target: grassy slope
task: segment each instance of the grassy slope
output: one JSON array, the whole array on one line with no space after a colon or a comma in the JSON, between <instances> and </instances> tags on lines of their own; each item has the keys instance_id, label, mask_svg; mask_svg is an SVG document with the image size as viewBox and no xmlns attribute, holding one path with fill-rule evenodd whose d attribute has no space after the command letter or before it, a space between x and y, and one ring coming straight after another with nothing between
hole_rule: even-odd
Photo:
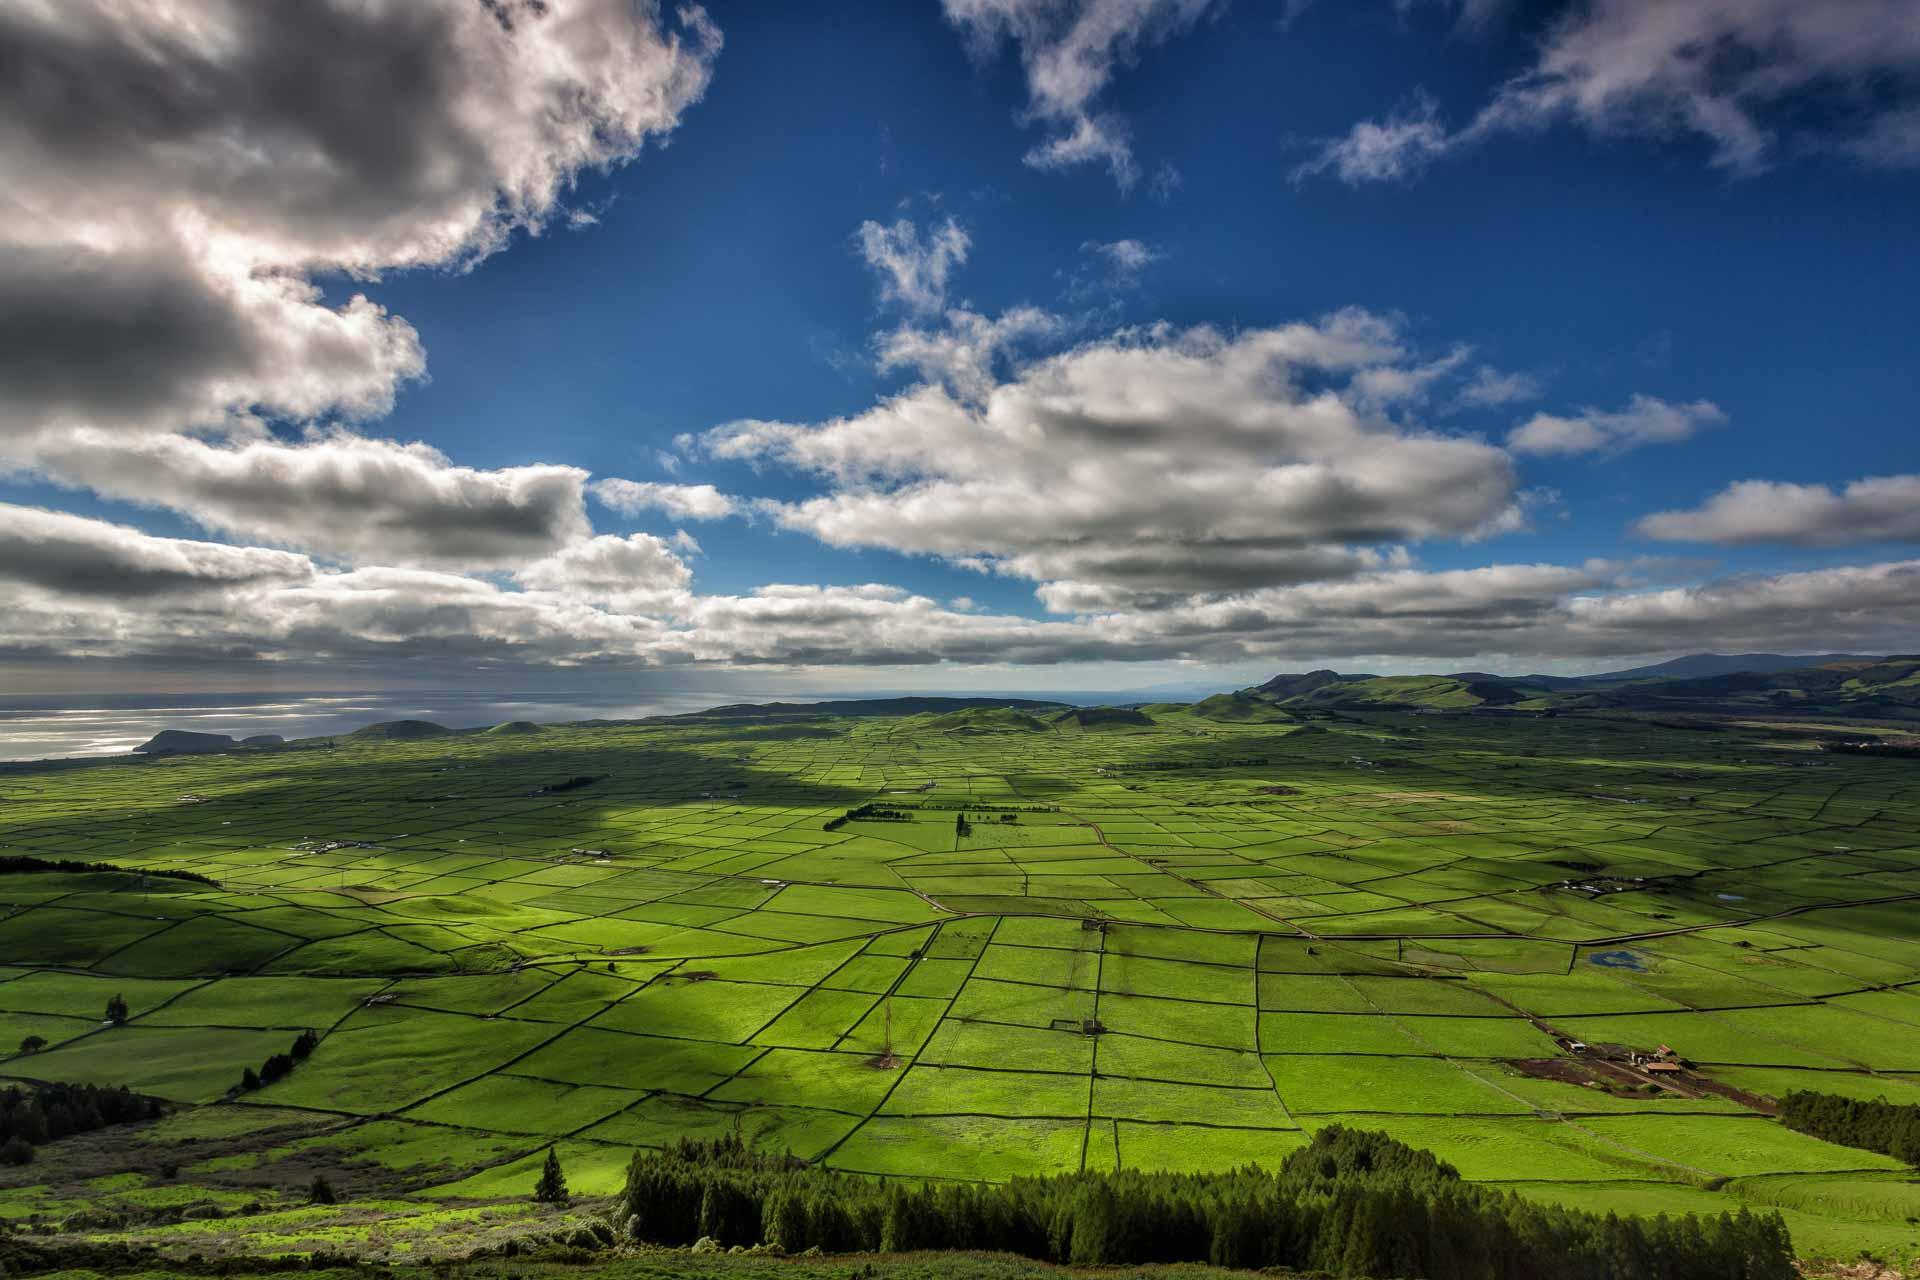
<instances>
[{"instance_id":1,"label":"grassy slope","mask_svg":"<svg viewBox=\"0 0 1920 1280\"><path fill-rule=\"evenodd\" d=\"M524 1227L524 1184L551 1142L582 1195L610 1194L632 1146L734 1131L849 1170L986 1179L1087 1164L1200 1169L1275 1158L1325 1122L1376 1126L1530 1195L1642 1212L1779 1204L1807 1251L1920 1253L1920 1190L1876 1158L1793 1135L1734 1101L1607 1093L1514 1073L1503 1060L1556 1052L1525 1016L1638 1044L1668 1041L1740 1087L1920 1088L1920 921L1899 894L1920 890L1920 781L1905 761L1825 759L1775 739L1588 721L1502 721L1350 711L1315 734L1166 710L1124 733L928 732L927 718L834 721L798 737L700 723L349 745L327 754L217 757L39 774L0 789L0 841L42 856L203 871L222 887L105 873L0 877L0 1048L42 1033L53 1047L0 1064L13 1077L120 1081L187 1102L208 1102L307 1025L322 1047L285 1082L133 1132L55 1143L28 1169L0 1171L0 1216L61 1221L111 1211L177 1253L232 1247L381 1250L489 1240ZM1594 898L1549 886L1596 873L1652 878L1652 888ZM314 1172L336 1179L351 1203L330 1212L299 1207ZM910 813L911 822L822 823L868 799ZM246 1220L155 1221L156 1212L258 1203ZM128 998L131 1026L99 1025L113 993ZM533 795L558 778L603 777L576 793ZM954 830L956 809L1016 818Z\"/></svg>"}]
</instances>

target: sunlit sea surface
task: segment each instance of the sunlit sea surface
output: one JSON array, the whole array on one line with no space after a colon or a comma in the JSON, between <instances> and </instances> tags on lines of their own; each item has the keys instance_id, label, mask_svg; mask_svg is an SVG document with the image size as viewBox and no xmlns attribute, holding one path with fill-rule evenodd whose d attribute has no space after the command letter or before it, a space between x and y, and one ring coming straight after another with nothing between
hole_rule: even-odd
<instances>
[{"instance_id":1,"label":"sunlit sea surface","mask_svg":"<svg viewBox=\"0 0 1920 1280\"><path fill-rule=\"evenodd\" d=\"M311 695L210 694L0 695L0 761L124 754L164 729L228 734L236 738L272 733L290 739L348 732L374 722L409 718L426 719L454 728L486 726L512 720L554 723L600 718L621 719L695 711L720 704L767 699L735 692L674 691L641 697L613 695L600 699L505 693L487 697L470 692L403 692Z\"/></svg>"}]
</instances>

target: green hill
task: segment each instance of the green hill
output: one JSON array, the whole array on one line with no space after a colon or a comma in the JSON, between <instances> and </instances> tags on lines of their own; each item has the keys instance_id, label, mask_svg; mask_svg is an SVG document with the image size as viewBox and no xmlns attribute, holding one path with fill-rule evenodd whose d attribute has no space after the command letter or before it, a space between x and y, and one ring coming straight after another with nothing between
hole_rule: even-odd
<instances>
[{"instance_id":1,"label":"green hill","mask_svg":"<svg viewBox=\"0 0 1920 1280\"><path fill-rule=\"evenodd\" d=\"M1047 732L1048 725L1031 714L1008 707L972 708L932 715L922 722L928 729L938 732L984 733L1027 732Z\"/></svg>"},{"instance_id":2,"label":"green hill","mask_svg":"<svg viewBox=\"0 0 1920 1280\"><path fill-rule=\"evenodd\" d=\"M1371 677L1353 682L1326 685L1293 701L1306 705L1363 708L1369 707L1392 708L1421 707L1447 709L1465 709L1483 705L1508 705L1521 700L1522 696L1512 685L1489 680L1470 680L1452 676L1403 676L1399 677Z\"/></svg>"},{"instance_id":3,"label":"green hill","mask_svg":"<svg viewBox=\"0 0 1920 1280\"><path fill-rule=\"evenodd\" d=\"M540 734L546 731L544 726L530 721L521 720L501 723L486 730L488 734L507 736Z\"/></svg>"},{"instance_id":4,"label":"green hill","mask_svg":"<svg viewBox=\"0 0 1920 1280\"><path fill-rule=\"evenodd\" d=\"M433 722L415 719L403 719L371 724L344 736L352 740L399 741L419 740L449 735L453 730Z\"/></svg>"},{"instance_id":5,"label":"green hill","mask_svg":"<svg viewBox=\"0 0 1920 1280\"><path fill-rule=\"evenodd\" d=\"M1153 727L1155 722L1137 709L1116 707L1083 707L1070 710L1053 717L1053 724L1076 726L1084 730Z\"/></svg>"},{"instance_id":6,"label":"green hill","mask_svg":"<svg viewBox=\"0 0 1920 1280\"><path fill-rule=\"evenodd\" d=\"M1222 722L1266 723L1290 722L1293 718L1270 701L1244 692L1213 695L1191 706L1191 713L1201 718Z\"/></svg>"},{"instance_id":7,"label":"green hill","mask_svg":"<svg viewBox=\"0 0 1920 1280\"><path fill-rule=\"evenodd\" d=\"M199 754L226 751L238 745L231 735L178 730L163 730L132 750L139 754Z\"/></svg>"},{"instance_id":8,"label":"green hill","mask_svg":"<svg viewBox=\"0 0 1920 1280\"><path fill-rule=\"evenodd\" d=\"M1477 672L1413 676L1355 676L1326 671L1277 676L1257 687L1205 700L1194 713L1216 720L1258 719L1249 703L1281 708L1375 710L1426 709L1460 711L1509 708L1524 711L1632 711L1732 715L1754 713L1920 719L1920 654L1881 658L1846 658L1813 666L1796 659L1780 659L1793 665L1770 671L1741 670L1705 675L1655 675L1623 680L1618 673L1578 678L1535 676L1509 677ZM1662 665L1679 669L1709 666L1710 654Z\"/></svg>"}]
</instances>

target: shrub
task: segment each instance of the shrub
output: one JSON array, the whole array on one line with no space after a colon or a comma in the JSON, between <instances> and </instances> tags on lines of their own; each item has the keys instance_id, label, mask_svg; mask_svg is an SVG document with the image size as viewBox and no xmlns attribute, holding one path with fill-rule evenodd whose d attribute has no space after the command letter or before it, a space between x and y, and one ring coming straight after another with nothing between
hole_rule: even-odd
<instances>
[{"instance_id":1,"label":"shrub","mask_svg":"<svg viewBox=\"0 0 1920 1280\"><path fill-rule=\"evenodd\" d=\"M16 1135L6 1140L4 1144L0 1144L0 1164L12 1166L22 1166L32 1162L35 1154L32 1144L22 1137Z\"/></svg>"}]
</instances>

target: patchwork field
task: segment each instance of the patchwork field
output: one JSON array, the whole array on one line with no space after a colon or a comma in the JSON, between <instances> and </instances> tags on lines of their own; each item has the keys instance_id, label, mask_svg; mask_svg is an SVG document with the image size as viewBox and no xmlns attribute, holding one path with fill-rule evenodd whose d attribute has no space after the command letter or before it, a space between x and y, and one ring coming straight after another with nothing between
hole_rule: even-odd
<instances>
[{"instance_id":1,"label":"patchwork field","mask_svg":"<svg viewBox=\"0 0 1920 1280\"><path fill-rule=\"evenodd\" d=\"M128 869L15 871L0 877L0 1072L21 1081L121 1084L180 1104L167 1119L47 1144L30 1165L0 1170L0 1217L70 1237L137 1239L185 1252L218 1250L241 1209L250 1250L355 1249L396 1257L513 1230L549 1145L578 1193L614 1192L632 1149L731 1133L838 1168L894 1177L984 1180L1086 1167L1202 1170L1276 1161L1324 1124L1377 1128L1529 1197L1633 1213L1779 1208L1806 1254L1920 1255L1920 1181L1894 1160L1794 1133L1772 1118L1769 1100L1794 1088L1920 1103L1920 775L1912 761L1826 754L1765 728L1683 732L1629 720L1366 712L1239 724L1163 706L1111 725L1010 714L647 722L5 773L0 782L0 855ZM1593 1058L1662 1048L1694 1065L1669 1077L1596 1070ZM320 1044L281 1079L236 1092L240 1079L310 1028ZM341 1205L305 1204L315 1173L340 1187Z\"/></svg>"}]
</instances>

